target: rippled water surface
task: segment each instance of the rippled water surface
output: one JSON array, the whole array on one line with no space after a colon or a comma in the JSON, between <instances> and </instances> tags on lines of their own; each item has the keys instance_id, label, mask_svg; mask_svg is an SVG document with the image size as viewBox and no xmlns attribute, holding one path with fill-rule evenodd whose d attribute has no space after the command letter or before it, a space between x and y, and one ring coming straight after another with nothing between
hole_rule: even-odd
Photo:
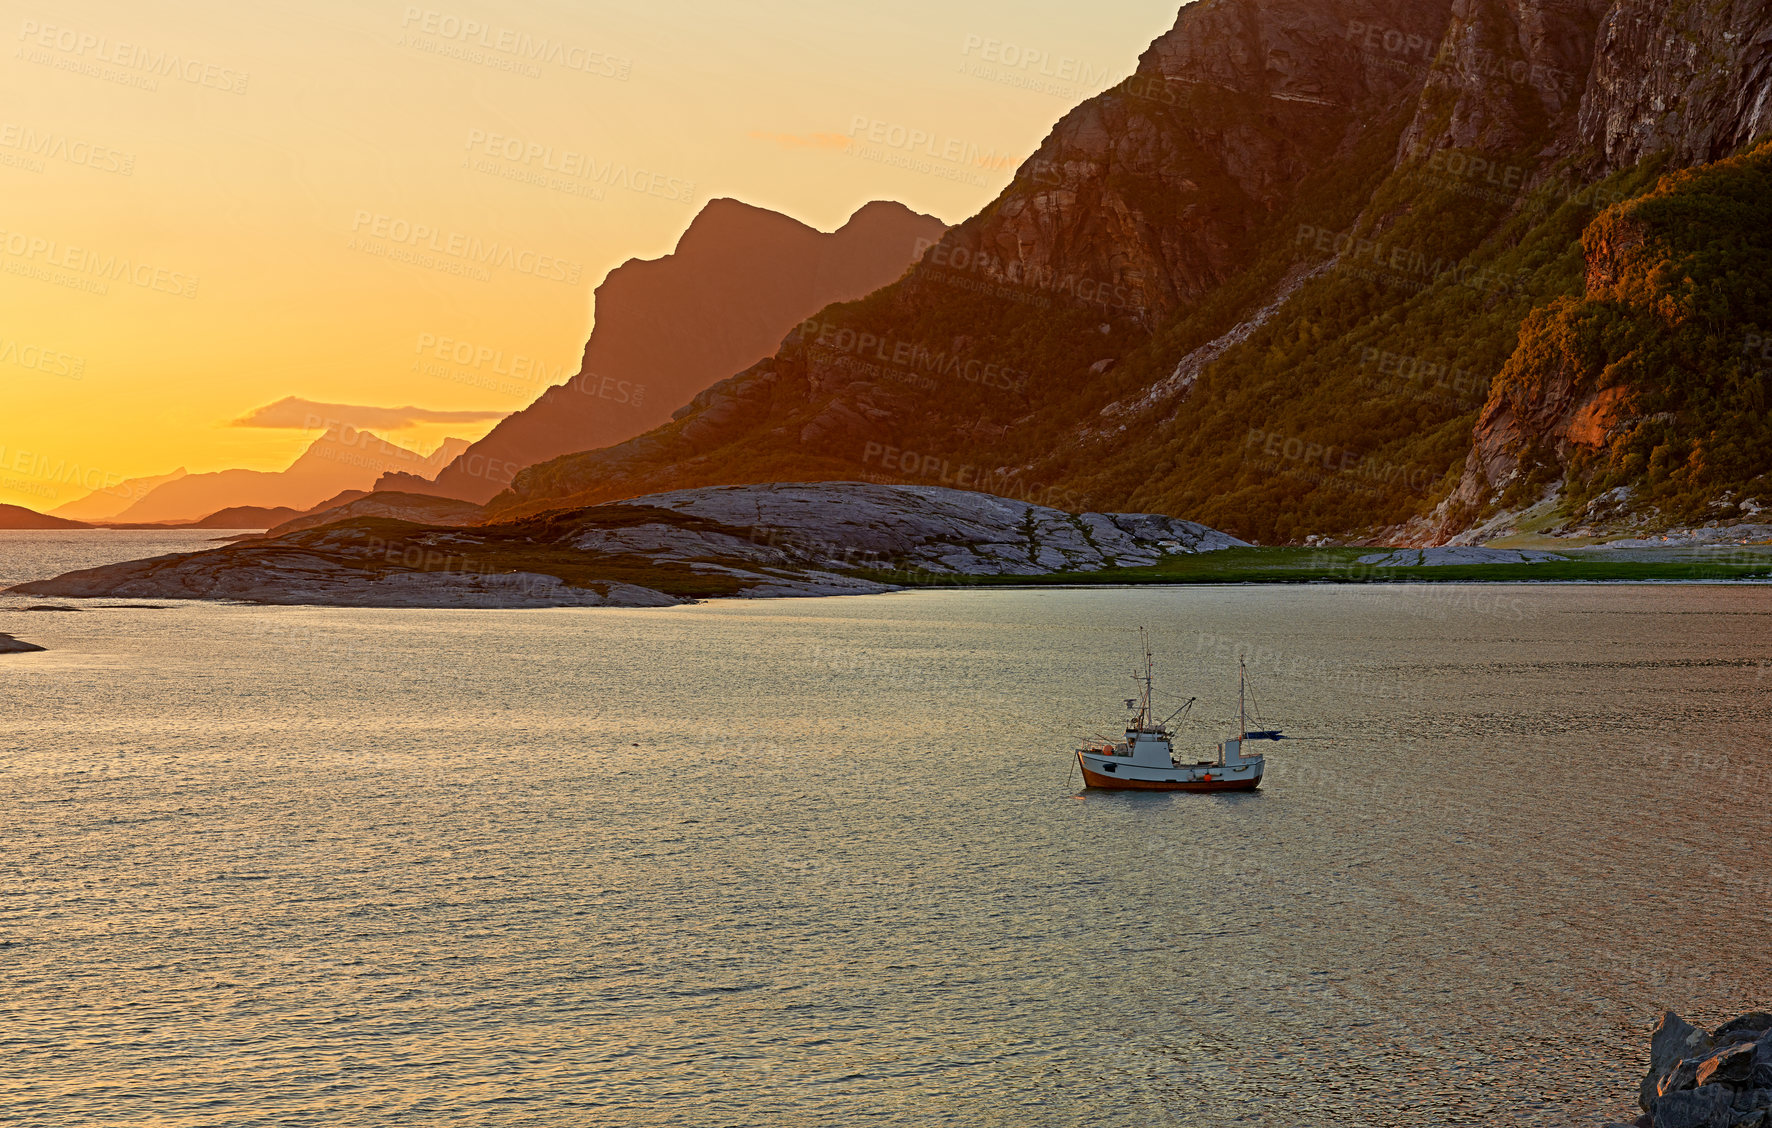
<instances>
[{"instance_id":1,"label":"rippled water surface","mask_svg":"<svg viewBox=\"0 0 1772 1128\"><path fill-rule=\"evenodd\" d=\"M0 1120L25 1124L998 1125L1587 1125L1630 1114L1648 1027L1664 1006L1708 1022L1772 1002L1769 707L1772 589L1715 587L1315 588L934 592L840 600L708 604L664 611L410 612L194 605L31 613L0 597L0 627L52 650L0 659ZM1082 794L1065 749L1119 721L1139 623L1154 628L1160 678L1199 701L1182 732L1204 750L1234 712L1234 653L1248 652L1264 719L1319 739L1276 747L1264 791L1246 796ZM11 579L74 565L55 540L0 541Z\"/></svg>"}]
</instances>

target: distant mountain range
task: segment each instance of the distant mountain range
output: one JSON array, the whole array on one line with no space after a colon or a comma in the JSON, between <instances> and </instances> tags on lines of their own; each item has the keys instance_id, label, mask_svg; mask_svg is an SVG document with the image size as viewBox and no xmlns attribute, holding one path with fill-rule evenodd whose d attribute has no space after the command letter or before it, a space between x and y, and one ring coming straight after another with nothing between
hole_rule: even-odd
<instances>
[{"instance_id":1,"label":"distant mountain range","mask_svg":"<svg viewBox=\"0 0 1772 1128\"><path fill-rule=\"evenodd\" d=\"M38 530L81 529L93 527L85 523L43 514L23 507L9 504L0 504L0 530Z\"/></svg>"},{"instance_id":2,"label":"distant mountain range","mask_svg":"<svg viewBox=\"0 0 1772 1128\"><path fill-rule=\"evenodd\" d=\"M451 438L428 456L403 448L369 432L333 426L318 438L284 471L231 470L197 474L179 473L156 479L140 479L109 491L101 491L59 508L56 514L93 513L89 521L124 524L184 524L204 522L206 527L262 527L255 524L217 525L208 520L225 510L239 510L225 519L270 519L272 523L287 520L346 491L366 491L382 475L398 470L435 474L469 446L465 440ZM107 513L122 492L132 498L123 508Z\"/></svg>"},{"instance_id":3,"label":"distant mountain range","mask_svg":"<svg viewBox=\"0 0 1772 1128\"><path fill-rule=\"evenodd\" d=\"M532 466L487 507L494 519L675 489L726 483L855 479L953 485L1072 508L1180 513L1255 540L1295 543L1317 535L1429 544L1517 530L1565 531L1750 516L1772 500L1772 288L1772 149L1753 147L1772 130L1772 6L1701 0L1216 0L1187 5L1126 81L1066 114L997 200L943 237L907 276L862 300L826 307L769 357L703 392L671 422L622 443Z\"/></svg>"},{"instance_id":4,"label":"distant mountain range","mask_svg":"<svg viewBox=\"0 0 1772 1128\"><path fill-rule=\"evenodd\" d=\"M100 527L123 528L173 528L239 530L267 529L302 516L299 512L291 508L233 507L217 511L195 520L170 523L81 522L44 514L16 505L0 505L0 529L17 530L90 529Z\"/></svg>"},{"instance_id":5,"label":"distant mountain range","mask_svg":"<svg viewBox=\"0 0 1772 1128\"><path fill-rule=\"evenodd\" d=\"M187 471L182 467L170 474L126 480L115 485L96 490L80 498L51 510L52 515L72 520L91 522L107 521L122 513L160 485L184 477Z\"/></svg>"},{"instance_id":6,"label":"distant mountain range","mask_svg":"<svg viewBox=\"0 0 1772 1128\"><path fill-rule=\"evenodd\" d=\"M507 488L522 468L565 454L615 444L659 426L708 386L773 353L793 328L828 304L857 299L902 276L922 249L941 237L945 224L895 203L875 202L862 207L837 231L826 234L787 216L730 199L710 201L685 231L673 253L655 260L632 260L610 272L595 294L595 321L578 374L508 418L431 480L411 467L397 468L378 490L434 494L483 502Z\"/></svg>"}]
</instances>

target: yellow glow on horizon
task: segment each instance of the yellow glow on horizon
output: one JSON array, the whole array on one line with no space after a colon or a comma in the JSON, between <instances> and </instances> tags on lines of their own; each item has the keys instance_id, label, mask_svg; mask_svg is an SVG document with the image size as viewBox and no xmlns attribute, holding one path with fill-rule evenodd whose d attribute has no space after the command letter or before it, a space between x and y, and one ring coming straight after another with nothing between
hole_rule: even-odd
<instances>
[{"instance_id":1,"label":"yellow glow on horizon","mask_svg":"<svg viewBox=\"0 0 1772 1128\"><path fill-rule=\"evenodd\" d=\"M406 3L177 1L145 7L114 0L24 0L0 28L9 40L0 69L0 181L7 203L0 232L0 500L45 511L103 483L175 470L282 469L314 435L233 425L243 414L290 395L321 402L512 412L549 384L497 364L427 366L419 342L445 337L571 375L590 327L592 289L614 265L665 253L708 199L731 196L832 230L869 199L894 199L953 223L988 203L1064 111L1131 72L1140 51L1175 21L1176 0L1122 0L1112 14L1074 4L915 0L886 7L821 0ZM449 435L477 438L490 422L389 431L390 440L427 450Z\"/></svg>"}]
</instances>

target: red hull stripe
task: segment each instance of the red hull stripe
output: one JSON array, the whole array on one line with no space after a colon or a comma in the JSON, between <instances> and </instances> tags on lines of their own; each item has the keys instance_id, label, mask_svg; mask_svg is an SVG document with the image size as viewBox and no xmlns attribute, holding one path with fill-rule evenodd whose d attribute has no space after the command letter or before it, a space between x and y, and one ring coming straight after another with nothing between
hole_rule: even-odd
<instances>
[{"instance_id":1,"label":"red hull stripe","mask_svg":"<svg viewBox=\"0 0 1772 1128\"><path fill-rule=\"evenodd\" d=\"M1259 776L1249 780L1220 780L1189 782L1150 781L1119 777L1092 771L1082 759L1079 753L1078 760L1087 786L1100 789L1209 792L1226 791L1246 791L1258 789L1261 781Z\"/></svg>"}]
</instances>

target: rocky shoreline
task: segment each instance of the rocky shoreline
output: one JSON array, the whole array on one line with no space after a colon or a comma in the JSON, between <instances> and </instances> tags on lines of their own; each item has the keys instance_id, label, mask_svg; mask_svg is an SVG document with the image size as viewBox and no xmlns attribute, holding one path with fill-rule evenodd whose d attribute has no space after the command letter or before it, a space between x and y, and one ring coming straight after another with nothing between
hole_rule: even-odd
<instances>
[{"instance_id":1,"label":"rocky shoreline","mask_svg":"<svg viewBox=\"0 0 1772 1128\"><path fill-rule=\"evenodd\" d=\"M219 548L91 568L7 589L16 594L80 598L208 599L276 604L424 608L664 607L706 598L761 598L880 594L921 579L1090 574L1155 565L1167 557L1245 547L1244 542L1203 525L1151 514L1075 514L980 493L925 486L886 486L864 483L813 483L714 488L680 491L501 523L466 526L421 524L372 513Z\"/></svg>"},{"instance_id":2,"label":"rocky shoreline","mask_svg":"<svg viewBox=\"0 0 1772 1128\"><path fill-rule=\"evenodd\" d=\"M1755 1011L1725 1023L1709 1034L1668 1011L1651 1035L1650 1067L1639 1087L1638 1103L1644 1114L1629 1125L1612 1125L1607 1128L1772 1128L1772 1014Z\"/></svg>"}]
</instances>

